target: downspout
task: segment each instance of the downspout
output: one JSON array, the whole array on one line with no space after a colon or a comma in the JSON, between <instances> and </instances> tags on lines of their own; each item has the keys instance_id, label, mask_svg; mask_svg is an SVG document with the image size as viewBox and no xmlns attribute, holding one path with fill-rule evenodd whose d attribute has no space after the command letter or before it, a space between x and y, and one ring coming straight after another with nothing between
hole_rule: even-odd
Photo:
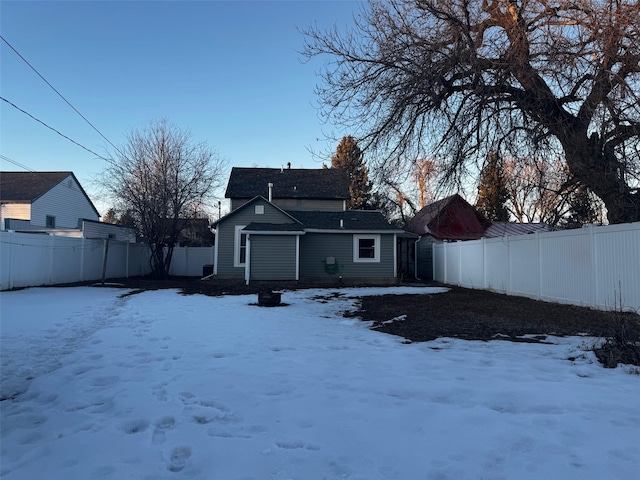
<instances>
[{"instance_id":1,"label":"downspout","mask_svg":"<svg viewBox=\"0 0 640 480\"><path fill-rule=\"evenodd\" d=\"M422 238L422 236L419 236L417 240L414 243L414 277L415 275L416 280L421 281L423 280L418 276L418 244Z\"/></svg>"},{"instance_id":2,"label":"downspout","mask_svg":"<svg viewBox=\"0 0 640 480\"><path fill-rule=\"evenodd\" d=\"M245 265L245 277L246 285L249 285L250 279L250 265L251 261L250 254L250 234L246 234L246 244Z\"/></svg>"}]
</instances>

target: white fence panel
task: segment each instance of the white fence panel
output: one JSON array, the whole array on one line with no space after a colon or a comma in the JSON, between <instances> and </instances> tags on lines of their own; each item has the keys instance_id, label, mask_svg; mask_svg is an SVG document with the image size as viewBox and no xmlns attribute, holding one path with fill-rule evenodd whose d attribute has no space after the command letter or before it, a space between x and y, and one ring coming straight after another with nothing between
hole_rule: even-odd
<instances>
[{"instance_id":1,"label":"white fence panel","mask_svg":"<svg viewBox=\"0 0 640 480\"><path fill-rule=\"evenodd\" d=\"M172 262L170 268L169 274L177 276L202 276L204 265L213 265L214 261L214 247L176 247L174 249Z\"/></svg>"},{"instance_id":2,"label":"white fence panel","mask_svg":"<svg viewBox=\"0 0 640 480\"><path fill-rule=\"evenodd\" d=\"M52 253L50 256L50 279L49 284L54 284L69 283L77 281L82 274L82 242L77 238L64 237L51 235L52 243Z\"/></svg>"},{"instance_id":3,"label":"white fence panel","mask_svg":"<svg viewBox=\"0 0 640 480\"><path fill-rule=\"evenodd\" d=\"M510 294L537 298L539 295L539 287L540 285L538 276L539 270L538 243L536 234L529 235L509 237L509 256L508 263L510 272L527 272L524 275L512 274L509 279L510 289Z\"/></svg>"},{"instance_id":4,"label":"white fence panel","mask_svg":"<svg viewBox=\"0 0 640 480\"><path fill-rule=\"evenodd\" d=\"M484 284L483 279L484 275L483 263L484 255L483 257L484 242L480 241L478 242L474 242L466 248L462 248L459 250L460 262L460 285L469 288L478 288Z\"/></svg>"},{"instance_id":5,"label":"white fence panel","mask_svg":"<svg viewBox=\"0 0 640 480\"><path fill-rule=\"evenodd\" d=\"M540 299L583 306L594 306L594 293L595 271L593 267L592 252L593 246L587 229L554 232L552 236L547 233L540 236L540 246L542 257L542 275Z\"/></svg>"},{"instance_id":6,"label":"white fence panel","mask_svg":"<svg viewBox=\"0 0 640 480\"><path fill-rule=\"evenodd\" d=\"M636 305L636 309L640 308L640 229L637 223L611 226L607 229L594 229L593 235L596 246L595 258L597 269L596 275L599 280L599 287L596 293L596 307L603 309L616 309L622 306Z\"/></svg>"},{"instance_id":7,"label":"white fence panel","mask_svg":"<svg viewBox=\"0 0 640 480\"><path fill-rule=\"evenodd\" d=\"M14 288L98 280L102 279L106 252L106 278L116 278L146 275L150 273L149 249L146 245L110 240L106 251L106 239L92 239L74 238L42 234L18 233L10 231L0 231L0 291ZM181 247L175 249L170 271L170 275L191 276L202 276L204 265L213 265L214 255L214 247Z\"/></svg>"},{"instance_id":8,"label":"white fence panel","mask_svg":"<svg viewBox=\"0 0 640 480\"><path fill-rule=\"evenodd\" d=\"M592 307L606 310L619 309L640 311L640 223L596 227L592 226L582 229L463 242L447 243L433 246L434 280L446 283L551 301Z\"/></svg>"},{"instance_id":9,"label":"white fence panel","mask_svg":"<svg viewBox=\"0 0 640 480\"><path fill-rule=\"evenodd\" d=\"M446 271L445 267L446 265L445 258L446 253L444 244L434 243L432 244L433 274L433 279L442 283L448 283L446 277Z\"/></svg>"},{"instance_id":10,"label":"white fence panel","mask_svg":"<svg viewBox=\"0 0 640 480\"><path fill-rule=\"evenodd\" d=\"M502 293L510 293L509 278L509 237L485 239L484 279L483 288Z\"/></svg>"}]
</instances>

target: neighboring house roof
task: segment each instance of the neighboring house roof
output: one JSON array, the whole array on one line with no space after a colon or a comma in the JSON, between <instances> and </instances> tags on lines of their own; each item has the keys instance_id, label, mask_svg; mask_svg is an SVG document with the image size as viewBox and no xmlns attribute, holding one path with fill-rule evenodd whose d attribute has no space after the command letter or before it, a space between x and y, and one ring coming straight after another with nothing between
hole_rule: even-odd
<instances>
[{"instance_id":1,"label":"neighboring house roof","mask_svg":"<svg viewBox=\"0 0 640 480\"><path fill-rule=\"evenodd\" d=\"M330 230L347 230L351 231L355 230L370 231L402 231L390 224L379 211L350 210L337 212L293 211L289 210L286 212L298 220L304 225L305 229Z\"/></svg>"},{"instance_id":2,"label":"neighboring house roof","mask_svg":"<svg viewBox=\"0 0 640 480\"><path fill-rule=\"evenodd\" d=\"M69 176L73 178L97 215L101 216L97 210L73 173L69 171L57 171L55 172L0 172L0 201L4 202L31 203L35 201Z\"/></svg>"},{"instance_id":3,"label":"neighboring house roof","mask_svg":"<svg viewBox=\"0 0 640 480\"><path fill-rule=\"evenodd\" d=\"M483 238L485 229L492 223L487 219L458 194L450 196L430 204L421 209L405 226L405 230L420 235L429 234L438 239L459 239L463 240Z\"/></svg>"},{"instance_id":4,"label":"neighboring house roof","mask_svg":"<svg viewBox=\"0 0 640 480\"><path fill-rule=\"evenodd\" d=\"M531 234L532 233L553 231L552 227L544 223L524 223L502 222L494 222L485 230L484 237L489 238L517 235Z\"/></svg>"},{"instance_id":5,"label":"neighboring house roof","mask_svg":"<svg viewBox=\"0 0 640 480\"><path fill-rule=\"evenodd\" d=\"M273 184L272 191L272 198L287 199L349 199L349 177L343 169L306 169L248 168L233 167L231 173L225 194L225 198L252 198L258 195L268 198L268 183Z\"/></svg>"},{"instance_id":6,"label":"neighboring house roof","mask_svg":"<svg viewBox=\"0 0 640 480\"><path fill-rule=\"evenodd\" d=\"M491 222L460 196L456 194L427 205L414 216L407 224L405 230L420 235L427 234L441 240L466 240L528 234L538 232L551 231L552 229L549 225L542 223Z\"/></svg>"}]
</instances>

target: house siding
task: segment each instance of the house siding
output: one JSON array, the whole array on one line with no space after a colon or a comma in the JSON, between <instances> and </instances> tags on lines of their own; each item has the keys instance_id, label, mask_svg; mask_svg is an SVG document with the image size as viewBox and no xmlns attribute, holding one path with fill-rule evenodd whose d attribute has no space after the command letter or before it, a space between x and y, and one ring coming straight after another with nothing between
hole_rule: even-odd
<instances>
[{"instance_id":1,"label":"house siding","mask_svg":"<svg viewBox=\"0 0 640 480\"><path fill-rule=\"evenodd\" d=\"M250 276L250 280L296 280L296 236L288 235L252 235L250 238L250 257L251 261Z\"/></svg>"},{"instance_id":2,"label":"house siding","mask_svg":"<svg viewBox=\"0 0 640 480\"><path fill-rule=\"evenodd\" d=\"M344 200L320 199L280 199L274 198L271 202L284 210L311 211L321 211L325 212L332 211L344 211ZM232 211L247 203L251 199L231 199L231 209Z\"/></svg>"},{"instance_id":3,"label":"house siding","mask_svg":"<svg viewBox=\"0 0 640 480\"><path fill-rule=\"evenodd\" d=\"M136 235L134 230L117 225L101 222L82 221L82 226L83 236L86 238L111 238L118 241L124 241L132 243L136 243Z\"/></svg>"},{"instance_id":4,"label":"house siding","mask_svg":"<svg viewBox=\"0 0 640 480\"><path fill-rule=\"evenodd\" d=\"M380 234L380 262L357 263L353 261L353 234L334 234L308 233L300 238L301 257L300 262L300 276L302 281L336 281L340 275L344 279L350 278L366 280L387 281L395 279L394 250L394 234ZM338 267L334 274L329 273L325 270L325 266L327 257L335 257Z\"/></svg>"},{"instance_id":5,"label":"house siding","mask_svg":"<svg viewBox=\"0 0 640 480\"><path fill-rule=\"evenodd\" d=\"M221 221L217 227L216 243L218 241L217 275L224 277L233 277L244 278L245 267L234 267L235 225L247 225L252 222L267 223L295 223L292 219L281 212L265 201L258 200L233 214L230 218ZM255 214L254 206L259 205L264 206L264 214Z\"/></svg>"},{"instance_id":6,"label":"house siding","mask_svg":"<svg viewBox=\"0 0 640 480\"><path fill-rule=\"evenodd\" d=\"M100 220L91 204L76 181L75 181L71 175L34 201L31 206L31 224L35 226L46 228L46 215L54 216L56 221L55 228L79 228L79 219L87 219L96 221Z\"/></svg>"},{"instance_id":7,"label":"house siding","mask_svg":"<svg viewBox=\"0 0 640 480\"><path fill-rule=\"evenodd\" d=\"M31 203L5 203L0 208L0 219L3 226L4 226L4 220L9 219L30 220L31 216Z\"/></svg>"}]
</instances>

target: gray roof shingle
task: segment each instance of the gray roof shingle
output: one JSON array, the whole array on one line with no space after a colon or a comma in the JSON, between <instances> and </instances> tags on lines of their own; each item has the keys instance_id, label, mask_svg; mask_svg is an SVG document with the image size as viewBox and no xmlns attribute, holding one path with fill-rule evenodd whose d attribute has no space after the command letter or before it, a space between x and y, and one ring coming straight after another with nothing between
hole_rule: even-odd
<instances>
[{"instance_id":1,"label":"gray roof shingle","mask_svg":"<svg viewBox=\"0 0 640 480\"><path fill-rule=\"evenodd\" d=\"M68 171L59 171L57 172L0 172L0 200L4 201L25 202L32 202L48 191L67 177L74 174Z\"/></svg>"},{"instance_id":2,"label":"gray roof shingle","mask_svg":"<svg viewBox=\"0 0 640 480\"><path fill-rule=\"evenodd\" d=\"M225 198L252 198L258 195L268 198L268 184L273 183L272 197L282 199L350 199L349 188L349 179L347 173L342 169L309 169L247 168L233 167L231 173L225 194Z\"/></svg>"},{"instance_id":3,"label":"gray roof shingle","mask_svg":"<svg viewBox=\"0 0 640 480\"><path fill-rule=\"evenodd\" d=\"M398 227L389 224L380 211L349 210L338 212L291 211L287 211L287 213L298 220L303 224L305 229L339 230L337 229L351 230L374 231L399 231ZM340 227L340 220L343 220L343 227Z\"/></svg>"}]
</instances>

